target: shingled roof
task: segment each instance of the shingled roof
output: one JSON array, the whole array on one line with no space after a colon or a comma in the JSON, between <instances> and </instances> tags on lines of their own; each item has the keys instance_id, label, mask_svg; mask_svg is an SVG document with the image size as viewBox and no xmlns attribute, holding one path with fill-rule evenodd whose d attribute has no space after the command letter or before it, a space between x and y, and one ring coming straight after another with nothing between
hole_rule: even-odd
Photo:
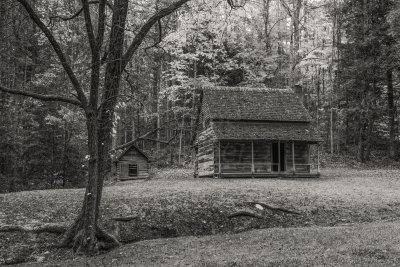
<instances>
[{"instance_id":1,"label":"shingled roof","mask_svg":"<svg viewBox=\"0 0 400 267\"><path fill-rule=\"evenodd\" d=\"M307 111L296 95L292 90L284 89L252 88L228 87L212 87L203 89L203 101L205 112L207 112L211 119L218 120L249 120L291 122L310 122L311 119Z\"/></svg>"},{"instance_id":2,"label":"shingled roof","mask_svg":"<svg viewBox=\"0 0 400 267\"><path fill-rule=\"evenodd\" d=\"M226 122L212 122L212 128L217 139L222 140L255 140L278 141L304 141L317 143L323 141L322 139L312 127L309 123L293 123L287 122L283 123L271 122L252 122L240 121L230 122L224 121Z\"/></svg>"}]
</instances>

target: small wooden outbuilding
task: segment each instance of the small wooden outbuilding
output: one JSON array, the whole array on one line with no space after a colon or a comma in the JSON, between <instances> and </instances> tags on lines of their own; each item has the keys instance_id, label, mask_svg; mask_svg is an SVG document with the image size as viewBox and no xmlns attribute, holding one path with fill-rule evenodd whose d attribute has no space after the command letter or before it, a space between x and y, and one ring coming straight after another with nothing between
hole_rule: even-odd
<instances>
[{"instance_id":1,"label":"small wooden outbuilding","mask_svg":"<svg viewBox=\"0 0 400 267\"><path fill-rule=\"evenodd\" d=\"M150 161L149 157L141 150L136 146L132 144L123 151L114 161L115 170L116 170L117 179L121 180L144 179L149 177Z\"/></svg>"},{"instance_id":2,"label":"small wooden outbuilding","mask_svg":"<svg viewBox=\"0 0 400 267\"><path fill-rule=\"evenodd\" d=\"M196 152L195 175L201 177L275 177L279 176L300 177L319 177L319 166L314 169L310 161L310 147L319 143L323 140L311 126L311 117L295 93L288 89L214 87L203 89L201 94L196 137L194 144Z\"/></svg>"}]
</instances>

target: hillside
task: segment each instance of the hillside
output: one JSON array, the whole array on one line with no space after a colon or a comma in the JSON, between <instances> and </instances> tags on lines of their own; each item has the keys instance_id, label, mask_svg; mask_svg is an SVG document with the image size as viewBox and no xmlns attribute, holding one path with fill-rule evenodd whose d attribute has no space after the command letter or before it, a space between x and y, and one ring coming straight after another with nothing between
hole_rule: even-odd
<instances>
[{"instance_id":1,"label":"hillside","mask_svg":"<svg viewBox=\"0 0 400 267\"><path fill-rule=\"evenodd\" d=\"M354 225L367 222L397 221L400 216L400 202L397 198L400 194L400 170L377 170L361 171L346 169L325 169L323 178L316 179L194 179L190 170L175 169L159 171L151 180L145 180L116 183L105 188L102 206L103 218L101 224L106 228L115 232L116 224L111 218L121 216L135 216L134 220L126 223L120 223L119 231L122 242L130 242L148 239L223 234L232 234L252 229L269 228L305 227L304 229L323 226ZM0 195L2 204L0 208L0 224L16 224L20 225L51 222L70 222L76 215L79 210L84 190L72 189L70 190L50 190L23 192ZM70 250L53 248L58 236L51 234L0 233L0 260L4 263L14 259L25 261L66 259L75 257ZM298 212L300 215L265 209L261 210L248 203L254 201ZM251 211L262 218L241 217L228 218L232 213L243 210Z\"/></svg>"}]
</instances>

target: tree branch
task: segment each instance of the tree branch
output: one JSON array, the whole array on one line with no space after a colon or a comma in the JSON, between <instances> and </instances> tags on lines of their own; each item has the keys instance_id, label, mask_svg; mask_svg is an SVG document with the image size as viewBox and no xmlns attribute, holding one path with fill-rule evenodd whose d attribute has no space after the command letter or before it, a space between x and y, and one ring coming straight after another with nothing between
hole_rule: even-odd
<instances>
[{"instance_id":1,"label":"tree branch","mask_svg":"<svg viewBox=\"0 0 400 267\"><path fill-rule=\"evenodd\" d=\"M286 10L289 16L292 17L292 12L293 12L285 1L286 0L280 0L280 1L282 5Z\"/></svg>"},{"instance_id":2,"label":"tree branch","mask_svg":"<svg viewBox=\"0 0 400 267\"><path fill-rule=\"evenodd\" d=\"M162 41L162 25L161 20L158 20L158 34L159 36L158 41L151 45L144 48L145 52L146 51L151 48L158 47L158 46Z\"/></svg>"},{"instance_id":3,"label":"tree branch","mask_svg":"<svg viewBox=\"0 0 400 267\"><path fill-rule=\"evenodd\" d=\"M245 1L241 4L237 4L232 0L227 0L227 1L229 5L232 9L243 8L246 4L247 0L243 0Z\"/></svg>"},{"instance_id":4,"label":"tree branch","mask_svg":"<svg viewBox=\"0 0 400 267\"><path fill-rule=\"evenodd\" d=\"M302 57L298 59L292 67L292 70L294 70L300 62L301 62L310 54L316 50L324 46L320 45L315 47L314 48L309 51L308 51L302 55Z\"/></svg>"},{"instance_id":5,"label":"tree branch","mask_svg":"<svg viewBox=\"0 0 400 267\"><path fill-rule=\"evenodd\" d=\"M286 17L282 17L284 18L281 18L274 22L274 23L270 28L268 32L267 37L269 38L270 35L274 27L281 21L286 20Z\"/></svg>"},{"instance_id":6,"label":"tree branch","mask_svg":"<svg viewBox=\"0 0 400 267\"><path fill-rule=\"evenodd\" d=\"M44 24L28 2L27 0L17 0L25 9L30 17L33 21L41 30L45 35L49 41L58 57L74 88L77 93L77 95L82 107L86 108L87 104L87 100L83 90L79 82L67 60L59 44L51 32Z\"/></svg>"},{"instance_id":7,"label":"tree branch","mask_svg":"<svg viewBox=\"0 0 400 267\"><path fill-rule=\"evenodd\" d=\"M146 140L163 143L166 144L170 144L172 141L177 135L177 134L172 137L168 140L167 141L163 140L154 139L148 138L148 136L160 130L166 128L164 127L159 127L155 128L141 136L131 141L119 146L112 150L115 150L113 151L125 148L141 140ZM167 122L168 123L172 121ZM176 120L171 120L174 121Z\"/></svg>"},{"instance_id":8,"label":"tree branch","mask_svg":"<svg viewBox=\"0 0 400 267\"><path fill-rule=\"evenodd\" d=\"M168 145L179 135L177 134L176 134L168 140L153 139L151 138L139 138L134 141L144 140L156 142Z\"/></svg>"},{"instance_id":9,"label":"tree branch","mask_svg":"<svg viewBox=\"0 0 400 267\"><path fill-rule=\"evenodd\" d=\"M75 18L81 14L83 10L83 7L81 7L77 12L69 17L63 17L58 15L52 16L51 15L50 20L55 19L60 19L64 21L66 21L71 20ZM113 5L109 2L107 0L106 4L113 12ZM89 1L88 4L98 4L99 2L98 0L96 1Z\"/></svg>"},{"instance_id":10,"label":"tree branch","mask_svg":"<svg viewBox=\"0 0 400 267\"><path fill-rule=\"evenodd\" d=\"M97 52L96 39L94 35L93 25L92 24L89 6L89 2L86 0L82 0L82 7L84 14L85 24L89 42L92 54L93 55Z\"/></svg>"},{"instance_id":11,"label":"tree branch","mask_svg":"<svg viewBox=\"0 0 400 267\"><path fill-rule=\"evenodd\" d=\"M44 95L31 92L13 89L8 88L1 85L0 86L0 91L2 91L10 94L17 95L25 96L33 98L44 101L55 101L67 103L82 107L82 105L80 101L75 99L61 96L53 95Z\"/></svg>"},{"instance_id":12,"label":"tree branch","mask_svg":"<svg viewBox=\"0 0 400 267\"><path fill-rule=\"evenodd\" d=\"M124 69L132 57L135 52L141 44L149 31L155 23L164 17L170 14L180 7L184 4L190 1L191 0L180 0L176 2L167 7L160 10L147 20L147 22L142 26L124 55L123 54L122 61L122 69Z\"/></svg>"}]
</instances>

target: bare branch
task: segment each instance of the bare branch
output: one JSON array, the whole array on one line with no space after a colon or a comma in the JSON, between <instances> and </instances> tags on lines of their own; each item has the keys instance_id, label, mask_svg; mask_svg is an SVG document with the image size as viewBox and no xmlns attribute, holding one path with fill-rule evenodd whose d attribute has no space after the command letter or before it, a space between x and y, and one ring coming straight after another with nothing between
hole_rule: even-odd
<instances>
[{"instance_id":1,"label":"bare branch","mask_svg":"<svg viewBox=\"0 0 400 267\"><path fill-rule=\"evenodd\" d=\"M146 51L146 54L148 49L158 47L158 46L162 41L162 25L161 20L158 20L158 32L159 36L158 41L151 45L146 47L145 49L144 47L145 53Z\"/></svg>"},{"instance_id":2,"label":"bare branch","mask_svg":"<svg viewBox=\"0 0 400 267\"><path fill-rule=\"evenodd\" d=\"M169 144L176 138L177 134L172 137L168 140L161 140L148 138L148 136L160 130L166 128L164 127L159 127L155 128L141 136L131 141L119 146L112 150L116 150L123 149L137 142L137 141L144 140L152 141L167 144ZM171 120L173 121L177 121L175 120ZM172 122L170 121L166 123Z\"/></svg>"},{"instance_id":3,"label":"bare branch","mask_svg":"<svg viewBox=\"0 0 400 267\"><path fill-rule=\"evenodd\" d=\"M284 18L281 18L274 22L274 23L270 28L267 35L267 37L268 39L274 27L280 22L287 19L285 18L287 17L282 17Z\"/></svg>"},{"instance_id":4,"label":"bare branch","mask_svg":"<svg viewBox=\"0 0 400 267\"><path fill-rule=\"evenodd\" d=\"M282 5L286 10L289 16L292 17L292 12L293 12L285 1L286 0L280 0L280 1Z\"/></svg>"},{"instance_id":5,"label":"bare branch","mask_svg":"<svg viewBox=\"0 0 400 267\"><path fill-rule=\"evenodd\" d=\"M49 41L57 55L75 90L82 107L86 108L87 104L87 100L83 90L69 63L68 62L59 44L51 32L44 24L28 2L27 0L17 0L25 9L30 17L34 22L41 30L45 35Z\"/></svg>"},{"instance_id":6,"label":"bare branch","mask_svg":"<svg viewBox=\"0 0 400 267\"><path fill-rule=\"evenodd\" d=\"M177 134L176 134L168 140L153 139L151 138L139 138L136 140L134 141L144 140L151 141L164 144L168 145L179 135Z\"/></svg>"},{"instance_id":7,"label":"bare branch","mask_svg":"<svg viewBox=\"0 0 400 267\"><path fill-rule=\"evenodd\" d=\"M141 44L143 42L144 38L155 23L164 17L167 16L173 12L184 4L190 1L191 0L180 0L176 2L167 7L160 10L147 20L147 22L142 26L129 47L125 54L123 55L122 60L122 69L124 69L135 52Z\"/></svg>"},{"instance_id":8,"label":"bare branch","mask_svg":"<svg viewBox=\"0 0 400 267\"><path fill-rule=\"evenodd\" d=\"M13 89L8 88L1 85L0 86L0 91L2 91L10 94L17 95L25 96L33 98L44 101L55 101L67 103L82 107L82 103L78 100L66 97L54 95L44 95L31 92Z\"/></svg>"},{"instance_id":9,"label":"bare branch","mask_svg":"<svg viewBox=\"0 0 400 267\"><path fill-rule=\"evenodd\" d=\"M99 15L98 26L98 31L96 39L96 46L100 49L103 42L105 29L105 21L106 17L105 10L105 6L107 5L107 1L105 0L101 0L99 7L99 12L98 10Z\"/></svg>"},{"instance_id":10,"label":"bare branch","mask_svg":"<svg viewBox=\"0 0 400 267\"><path fill-rule=\"evenodd\" d=\"M298 59L292 67L292 70L294 70L300 62L301 62L310 54L316 50L324 46L320 45L318 46L317 46L303 54L301 58Z\"/></svg>"},{"instance_id":11,"label":"bare branch","mask_svg":"<svg viewBox=\"0 0 400 267\"><path fill-rule=\"evenodd\" d=\"M50 20L55 19L60 19L64 21L66 21L71 20L75 18L81 14L83 10L83 7L81 7L77 12L72 15L68 17L59 16L59 15L52 16L51 15ZM112 11L113 9L113 5L111 3L107 1L106 4ZM88 4L97 4L100 2L98 1L89 1Z\"/></svg>"},{"instance_id":12,"label":"bare branch","mask_svg":"<svg viewBox=\"0 0 400 267\"><path fill-rule=\"evenodd\" d=\"M97 49L96 43L96 39L94 35L93 25L92 24L89 6L89 2L86 0L82 0L82 7L84 14L85 24L89 42L92 54L93 55L96 53Z\"/></svg>"},{"instance_id":13,"label":"bare branch","mask_svg":"<svg viewBox=\"0 0 400 267\"><path fill-rule=\"evenodd\" d=\"M227 0L227 1L229 5L232 9L242 8L246 5L247 1L248 0L243 0L243 2L239 4L237 4L232 0Z\"/></svg>"}]
</instances>

